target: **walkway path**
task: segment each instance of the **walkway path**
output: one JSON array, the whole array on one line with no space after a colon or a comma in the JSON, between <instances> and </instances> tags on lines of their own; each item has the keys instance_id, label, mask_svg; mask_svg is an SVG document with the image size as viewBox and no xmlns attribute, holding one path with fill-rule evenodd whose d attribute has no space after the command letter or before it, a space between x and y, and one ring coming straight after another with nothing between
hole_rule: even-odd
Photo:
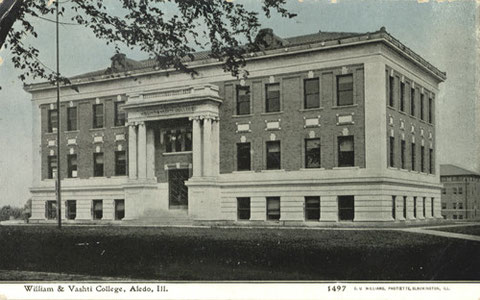
<instances>
[{"instance_id":1,"label":"walkway path","mask_svg":"<svg viewBox=\"0 0 480 300\"><path fill-rule=\"evenodd\" d=\"M478 226L480 223L471 223L467 224L457 224L453 225L433 226L418 227L404 228L398 230L409 232L416 233L433 235L438 236L450 238L454 238L467 240L476 241L480 242L480 236L465 234L450 232L435 230L436 229L446 228L451 227L455 227Z\"/></svg>"}]
</instances>

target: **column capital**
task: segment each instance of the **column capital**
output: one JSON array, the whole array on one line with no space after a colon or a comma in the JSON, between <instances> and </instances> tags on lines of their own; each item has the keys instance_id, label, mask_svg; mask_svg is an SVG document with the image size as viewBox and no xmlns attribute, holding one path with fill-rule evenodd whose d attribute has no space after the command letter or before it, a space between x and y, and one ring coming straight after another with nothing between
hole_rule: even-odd
<instances>
[{"instance_id":1,"label":"column capital","mask_svg":"<svg viewBox=\"0 0 480 300\"><path fill-rule=\"evenodd\" d=\"M138 123L137 121L137 125L141 126L145 126L145 122L143 121L139 121Z\"/></svg>"}]
</instances>

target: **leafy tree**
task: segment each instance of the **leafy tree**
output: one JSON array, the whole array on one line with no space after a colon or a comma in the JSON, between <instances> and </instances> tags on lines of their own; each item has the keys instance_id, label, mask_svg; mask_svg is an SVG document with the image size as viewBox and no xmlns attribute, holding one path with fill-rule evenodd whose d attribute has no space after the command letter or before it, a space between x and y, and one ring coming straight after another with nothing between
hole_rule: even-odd
<instances>
[{"instance_id":1,"label":"leafy tree","mask_svg":"<svg viewBox=\"0 0 480 300\"><path fill-rule=\"evenodd\" d=\"M113 13L109 11L106 3L112 6L113 0L62 0L60 4L60 15L72 14L71 22L91 29L95 36L106 41L107 44L114 44L117 54L122 46L139 49L155 60L158 68L174 68L194 75L195 71L188 67L188 62L193 60L195 49L210 49L209 57L223 61L223 69L239 77L241 68L245 66L245 56L248 52L258 50L254 38L260 27L259 13L245 8L245 6L233 0L114 0L122 9ZM37 38L38 34L31 22L32 18L51 19L55 12L54 0L4 0L0 7L0 12L10 7L7 17L0 21L0 46L4 43L11 50L14 67L23 71L19 77L24 82L28 77L40 78L55 82L56 74L44 66L39 59L39 49L31 45L24 44L25 36ZM270 17L272 12L278 13L287 19L296 16L285 8L286 0L263 0L261 7L265 16ZM68 78L60 77L63 83L70 83ZM11 26L12 19L16 20L17 26ZM8 34L4 40L6 30Z\"/></svg>"}]
</instances>

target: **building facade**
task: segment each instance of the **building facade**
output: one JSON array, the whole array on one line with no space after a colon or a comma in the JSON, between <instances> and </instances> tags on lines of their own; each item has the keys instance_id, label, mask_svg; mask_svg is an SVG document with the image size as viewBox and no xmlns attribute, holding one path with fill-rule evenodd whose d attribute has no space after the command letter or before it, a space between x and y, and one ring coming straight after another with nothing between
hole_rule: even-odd
<instances>
[{"instance_id":1,"label":"building facade","mask_svg":"<svg viewBox=\"0 0 480 300\"><path fill-rule=\"evenodd\" d=\"M55 175L62 178L63 217L68 222L124 222L130 220L204 222L224 222L248 224L320 224L340 222L414 222L441 218L440 194L441 188L436 158L436 96L446 75L406 47L383 29L376 32L361 34L324 32L291 38L280 38L270 30L262 32L265 50L249 54L247 61L248 78L239 79L223 72L220 61L209 58L207 53L198 53L195 60L187 63L199 73L195 77L172 70L158 70L152 61L133 61L122 55L113 56L111 68L82 75L71 79L78 92L68 87L62 89L59 121L55 104L55 89L47 84L36 84L25 87L32 95L34 126L34 180L32 189L32 221L45 222L55 219ZM62 165L61 174L56 174L57 159ZM61 146L61 157L56 156L56 142ZM55 140L59 122L61 133L60 141Z\"/></svg>"},{"instance_id":2,"label":"building facade","mask_svg":"<svg viewBox=\"0 0 480 300\"><path fill-rule=\"evenodd\" d=\"M480 219L480 174L475 172L464 169L457 166L447 164L440 166L440 178L443 185L441 198L442 214L445 219L454 220L476 220Z\"/></svg>"}]
</instances>

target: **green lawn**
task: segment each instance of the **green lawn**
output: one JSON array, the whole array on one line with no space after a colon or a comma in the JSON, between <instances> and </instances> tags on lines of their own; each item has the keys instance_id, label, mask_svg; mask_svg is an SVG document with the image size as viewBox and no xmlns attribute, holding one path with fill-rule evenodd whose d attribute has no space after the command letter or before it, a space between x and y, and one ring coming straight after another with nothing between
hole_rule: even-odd
<instances>
[{"instance_id":1,"label":"green lawn","mask_svg":"<svg viewBox=\"0 0 480 300\"><path fill-rule=\"evenodd\" d=\"M64 227L61 231L54 227L38 226L0 227L0 270L38 271L88 275L102 277L128 277L132 279L171 280L467 280L480 280L480 243L398 231L359 231L282 229L265 229L173 228L93 227Z\"/></svg>"},{"instance_id":2,"label":"green lawn","mask_svg":"<svg viewBox=\"0 0 480 300\"><path fill-rule=\"evenodd\" d=\"M471 235L475 235L480 236L480 225L474 225L470 226L452 227L451 227L435 229L435 230L449 232L465 234Z\"/></svg>"}]
</instances>

